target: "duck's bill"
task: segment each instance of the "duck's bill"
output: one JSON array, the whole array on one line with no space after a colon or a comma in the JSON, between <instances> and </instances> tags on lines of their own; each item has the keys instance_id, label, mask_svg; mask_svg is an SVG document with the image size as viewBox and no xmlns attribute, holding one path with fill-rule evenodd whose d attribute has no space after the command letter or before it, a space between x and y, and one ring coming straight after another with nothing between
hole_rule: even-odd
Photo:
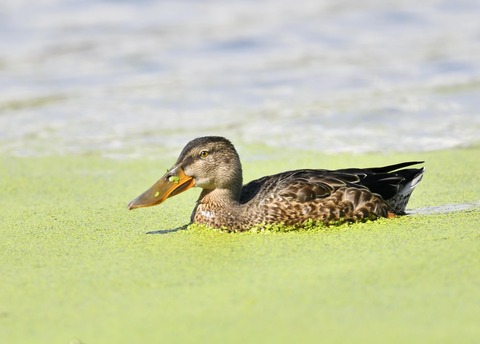
<instances>
[{"instance_id":1,"label":"duck's bill","mask_svg":"<svg viewBox=\"0 0 480 344\"><path fill-rule=\"evenodd\" d=\"M138 208L152 206L160 204L168 198L176 195L194 186L195 183L192 177L188 176L184 173L183 169L174 167L170 170L150 188L129 203L127 208L130 210Z\"/></svg>"}]
</instances>

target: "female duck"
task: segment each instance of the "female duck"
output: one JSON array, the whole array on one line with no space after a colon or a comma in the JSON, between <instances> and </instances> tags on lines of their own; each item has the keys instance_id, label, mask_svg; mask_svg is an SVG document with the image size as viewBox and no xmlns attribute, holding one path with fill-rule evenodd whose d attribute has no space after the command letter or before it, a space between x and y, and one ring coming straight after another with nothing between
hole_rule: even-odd
<instances>
[{"instance_id":1,"label":"female duck","mask_svg":"<svg viewBox=\"0 0 480 344\"><path fill-rule=\"evenodd\" d=\"M152 206L195 186L203 189L191 216L191 222L233 231L243 231L257 225L282 224L289 226L300 227L309 220L326 224L346 221L351 222L403 214L411 193L423 176L424 169L404 168L422 162L407 162L384 167L363 169L355 168L336 170L306 169L290 171L260 178L242 186L242 169L239 157L232 143L223 137L210 136L193 139L186 145L173 167L149 189L129 203L128 209Z\"/></svg>"}]
</instances>

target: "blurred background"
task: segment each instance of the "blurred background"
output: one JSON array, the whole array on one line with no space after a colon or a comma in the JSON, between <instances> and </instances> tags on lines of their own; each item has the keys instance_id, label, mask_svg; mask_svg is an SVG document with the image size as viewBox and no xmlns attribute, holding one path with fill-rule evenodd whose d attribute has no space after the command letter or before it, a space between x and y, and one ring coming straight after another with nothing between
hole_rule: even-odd
<instances>
[{"instance_id":1,"label":"blurred background","mask_svg":"<svg viewBox=\"0 0 480 344\"><path fill-rule=\"evenodd\" d=\"M395 152L443 149L478 144L480 134L480 0L362 0L284 0L268 1L246 0L97 1L89 0L1 0L0 5L0 154L18 156L101 153L106 156L125 158L150 156L160 147L175 148L174 156L191 138L208 134L224 135L238 144L264 144L275 147L290 147L327 152Z\"/></svg>"}]
</instances>

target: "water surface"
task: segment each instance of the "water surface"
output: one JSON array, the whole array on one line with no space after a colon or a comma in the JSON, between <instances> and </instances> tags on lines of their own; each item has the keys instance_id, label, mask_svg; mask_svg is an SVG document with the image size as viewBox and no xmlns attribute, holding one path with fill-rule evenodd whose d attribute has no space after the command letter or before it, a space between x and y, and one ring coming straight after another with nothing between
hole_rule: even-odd
<instances>
[{"instance_id":1,"label":"water surface","mask_svg":"<svg viewBox=\"0 0 480 344\"><path fill-rule=\"evenodd\" d=\"M143 156L159 147L171 147L178 151L189 139L200 135L217 134L229 137L237 144L252 143L313 149L324 152L422 151L478 144L480 128L480 3L474 0L414 1L308 1L215 1L84 1L44 0L35 2L10 0L0 2L0 153L11 155L43 155L97 152L120 156Z\"/></svg>"}]
</instances>

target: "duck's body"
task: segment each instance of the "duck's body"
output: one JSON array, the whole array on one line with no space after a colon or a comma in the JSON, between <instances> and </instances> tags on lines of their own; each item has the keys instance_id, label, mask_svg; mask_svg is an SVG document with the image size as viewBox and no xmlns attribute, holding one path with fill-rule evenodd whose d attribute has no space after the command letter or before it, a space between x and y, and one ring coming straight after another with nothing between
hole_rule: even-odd
<instances>
[{"instance_id":1,"label":"duck's body","mask_svg":"<svg viewBox=\"0 0 480 344\"><path fill-rule=\"evenodd\" d=\"M235 230L244 230L259 224L273 224L282 223L288 226L299 226L309 219L327 224L335 222L352 222L398 214L404 214L406 204L413 188L408 177L413 178L419 173L417 169L401 170L395 173L391 172L403 165L386 167L382 169L351 169L331 171L327 170L295 170L261 178L250 182L243 186L239 201L235 200L224 200L213 192L202 194L192 214L192 222L204 224L216 228L227 228Z\"/></svg>"},{"instance_id":2,"label":"duck's body","mask_svg":"<svg viewBox=\"0 0 480 344\"><path fill-rule=\"evenodd\" d=\"M259 225L278 224L300 227L308 220L328 224L347 221L351 222L403 214L410 195L422 177L424 169L404 168L420 162L408 162L379 168L330 170L295 170L261 178L242 186L242 172L240 160L234 146L223 137L204 137L192 140L183 150L175 165L152 187L129 204L130 209L158 204L168 198L194 186L203 188L191 217L191 222L234 231L243 231Z\"/></svg>"}]
</instances>

